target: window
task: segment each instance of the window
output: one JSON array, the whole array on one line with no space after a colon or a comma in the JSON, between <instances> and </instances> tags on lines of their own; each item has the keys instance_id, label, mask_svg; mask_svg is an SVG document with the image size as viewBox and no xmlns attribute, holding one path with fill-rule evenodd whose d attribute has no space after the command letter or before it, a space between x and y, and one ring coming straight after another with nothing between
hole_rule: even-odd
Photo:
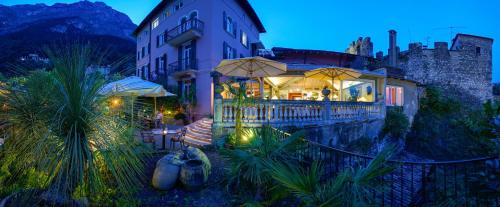
<instances>
[{"instance_id":1,"label":"window","mask_svg":"<svg viewBox=\"0 0 500 207\"><path fill-rule=\"evenodd\" d=\"M223 44L223 59L233 59L237 57L237 52L235 48L231 47L225 42Z\"/></svg>"},{"instance_id":2,"label":"window","mask_svg":"<svg viewBox=\"0 0 500 207\"><path fill-rule=\"evenodd\" d=\"M165 35L164 33L157 36L157 47L159 47L165 44Z\"/></svg>"},{"instance_id":3,"label":"window","mask_svg":"<svg viewBox=\"0 0 500 207\"><path fill-rule=\"evenodd\" d=\"M137 60L140 60L140 54L141 54L139 50L137 53Z\"/></svg>"},{"instance_id":4,"label":"window","mask_svg":"<svg viewBox=\"0 0 500 207\"><path fill-rule=\"evenodd\" d=\"M476 56L480 56L481 54L481 48L480 47L476 47Z\"/></svg>"},{"instance_id":5,"label":"window","mask_svg":"<svg viewBox=\"0 0 500 207\"><path fill-rule=\"evenodd\" d=\"M223 26L224 30L230 34L232 34L235 39L237 35L236 33L237 29L236 23L231 17L226 14L226 12L223 12Z\"/></svg>"},{"instance_id":6,"label":"window","mask_svg":"<svg viewBox=\"0 0 500 207\"><path fill-rule=\"evenodd\" d=\"M148 43L148 56L151 52L151 43Z\"/></svg>"},{"instance_id":7,"label":"window","mask_svg":"<svg viewBox=\"0 0 500 207\"><path fill-rule=\"evenodd\" d=\"M394 86L389 86L389 84L386 88L386 105L389 106L403 106L404 102L404 91L402 87Z\"/></svg>"},{"instance_id":8,"label":"window","mask_svg":"<svg viewBox=\"0 0 500 207\"><path fill-rule=\"evenodd\" d=\"M152 23L152 28L154 29L159 26L159 18L156 18Z\"/></svg>"},{"instance_id":9,"label":"window","mask_svg":"<svg viewBox=\"0 0 500 207\"><path fill-rule=\"evenodd\" d=\"M142 47L141 52L142 50L141 55L142 53L141 57L144 58L145 54L145 47Z\"/></svg>"},{"instance_id":10,"label":"window","mask_svg":"<svg viewBox=\"0 0 500 207\"><path fill-rule=\"evenodd\" d=\"M248 47L248 43L247 34L245 32L241 31L240 41L243 46Z\"/></svg>"},{"instance_id":11,"label":"window","mask_svg":"<svg viewBox=\"0 0 500 207\"><path fill-rule=\"evenodd\" d=\"M374 88L375 84L375 80L363 79L358 79L354 80L344 80L338 83L342 86L341 95L341 101L364 102L374 102L376 93ZM335 94L333 92L333 100L336 100Z\"/></svg>"},{"instance_id":12,"label":"window","mask_svg":"<svg viewBox=\"0 0 500 207\"><path fill-rule=\"evenodd\" d=\"M174 10L174 12L179 10L180 9L184 6L183 1L184 0L180 0L174 3L173 12Z\"/></svg>"}]
</instances>

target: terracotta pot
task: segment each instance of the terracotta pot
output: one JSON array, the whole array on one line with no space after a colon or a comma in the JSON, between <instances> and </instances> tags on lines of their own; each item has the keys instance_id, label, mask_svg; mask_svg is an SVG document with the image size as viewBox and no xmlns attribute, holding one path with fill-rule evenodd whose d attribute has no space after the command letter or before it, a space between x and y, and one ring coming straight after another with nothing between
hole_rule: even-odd
<instances>
[{"instance_id":1,"label":"terracotta pot","mask_svg":"<svg viewBox=\"0 0 500 207\"><path fill-rule=\"evenodd\" d=\"M152 180L152 184L156 189L163 190L168 190L174 187L178 179L181 166L183 163L181 159L179 154L169 154L157 161Z\"/></svg>"},{"instance_id":2,"label":"terracotta pot","mask_svg":"<svg viewBox=\"0 0 500 207\"><path fill-rule=\"evenodd\" d=\"M180 175L180 180L181 182L187 190L195 191L197 190L201 190L205 182L204 181L203 162L200 160L188 160L182 165Z\"/></svg>"}]
</instances>

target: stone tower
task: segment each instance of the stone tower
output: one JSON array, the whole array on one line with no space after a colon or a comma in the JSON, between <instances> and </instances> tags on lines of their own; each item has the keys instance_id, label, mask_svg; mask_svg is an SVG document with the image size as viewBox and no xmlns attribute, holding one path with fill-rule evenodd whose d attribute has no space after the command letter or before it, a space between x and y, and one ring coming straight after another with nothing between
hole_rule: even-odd
<instances>
[{"instance_id":1,"label":"stone tower","mask_svg":"<svg viewBox=\"0 0 500 207\"><path fill-rule=\"evenodd\" d=\"M445 96L451 96L456 97L463 102L475 104L481 103L492 98L492 47L493 39L471 35L463 34L457 34L448 50L448 42L434 42L434 49L429 49L423 48L421 43L413 43L409 44L409 50L405 52L397 59L398 67L403 69L408 79L416 81L420 84L425 85L434 85L438 86L444 90Z\"/></svg>"},{"instance_id":2,"label":"stone tower","mask_svg":"<svg viewBox=\"0 0 500 207\"><path fill-rule=\"evenodd\" d=\"M399 51L399 46L398 48L396 38L397 32L394 30L389 30L389 40L388 59L388 65L390 66L394 66L394 68L397 64L397 60Z\"/></svg>"}]
</instances>

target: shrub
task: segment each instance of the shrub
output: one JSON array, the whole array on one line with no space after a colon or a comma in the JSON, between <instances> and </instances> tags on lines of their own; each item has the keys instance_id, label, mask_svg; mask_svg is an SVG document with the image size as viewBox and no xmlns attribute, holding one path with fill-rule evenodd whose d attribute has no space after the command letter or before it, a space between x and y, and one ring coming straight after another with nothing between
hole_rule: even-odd
<instances>
[{"instance_id":1,"label":"shrub","mask_svg":"<svg viewBox=\"0 0 500 207\"><path fill-rule=\"evenodd\" d=\"M408 117L404 114L402 110L399 110L399 108L388 108L383 128L381 132L381 137L383 137L387 135L395 139L404 139L407 132L409 128L409 122Z\"/></svg>"},{"instance_id":2,"label":"shrub","mask_svg":"<svg viewBox=\"0 0 500 207\"><path fill-rule=\"evenodd\" d=\"M491 139L495 138L494 132L494 127L490 121L492 116L486 114L493 111L489 109L475 109L471 107L461 105L457 100L441 96L441 92L437 89L431 87L426 90L426 97L422 98L420 108L414 118L413 124L410 131L407 136L406 143L407 150L414 153L427 158L443 160L472 158L489 155L495 151Z\"/></svg>"},{"instance_id":3,"label":"shrub","mask_svg":"<svg viewBox=\"0 0 500 207\"><path fill-rule=\"evenodd\" d=\"M182 120L184 125L190 124L189 123L189 122L188 118L186 114L182 113L178 112L180 113L175 114L174 117L175 120Z\"/></svg>"},{"instance_id":4,"label":"shrub","mask_svg":"<svg viewBox=\"0 0 500 207\"><path fill-rule=\"evenodd\" d=\"M373 144L373 140L367 137L362 137L360 138L355 140L348 143L346 149L350 151L352 151L364 154L368 154L374 143Z\"/></svg>"}]
</instances>

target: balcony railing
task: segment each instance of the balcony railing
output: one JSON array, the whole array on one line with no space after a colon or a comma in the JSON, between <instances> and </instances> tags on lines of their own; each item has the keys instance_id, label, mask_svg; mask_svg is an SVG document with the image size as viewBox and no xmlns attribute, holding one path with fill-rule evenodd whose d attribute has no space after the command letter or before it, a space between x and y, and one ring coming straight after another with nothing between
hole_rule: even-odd
<instances>
[{"instance_id":1,"label":"balcony railing","mask_svg":"<svg viewBox=\"0 0 500 207\"><path fill-rule=\"evenodd\" d=\"M193 58L188 58L186 59L182 59L179 61L174 62L170 64L168 69L169 71L169 73L175 73L192 70L197 70L198 68L198 63L197 59Z\"/></svg>"},{"instance_id":2,"label":"balcony railing","mask_svg":"<svg viewBox=\"0 0 500 207\"><path fill-rule=\"evenodd\" d=\"M203 34L204 27L204 23L198 19L194 18L196 19L191 19L170 30L166 33L166 41L170 44L175 46L180 44L191 39L197 38L202 36Z\"/></svg>"},{"instance_id":3,"label":"balcony railing","mask_svg":"<svg viewBox=\"0 0 500 207\"><path fill-rule=\"evenodd\" d=\"M257 101L249 106L241 107L242 121L245 125L258 125L267 124L283 126L296 126L328 124L339 122L344 122L365 120L380 119L384 116L383 103L351 102L317 101L281 100L268 100L264 101ZM237 111L232 99L223 99L222 108L221 120L224 125L234 125Z\"/></svg>"}]
</instances>

